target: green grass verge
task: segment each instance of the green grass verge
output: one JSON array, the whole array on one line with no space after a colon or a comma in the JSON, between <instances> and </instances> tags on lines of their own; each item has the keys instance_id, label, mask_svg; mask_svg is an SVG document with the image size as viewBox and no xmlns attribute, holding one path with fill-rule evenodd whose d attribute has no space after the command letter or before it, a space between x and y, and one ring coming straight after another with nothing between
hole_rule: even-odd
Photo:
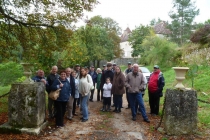
<instances>
[{"instance_id":1,"label":"green grass verge","mask_svg":"<svg viewBox=\"0 0 210 140\"><path fill-rule=\"evenodd\" d=\"M120 67L122 72L124 72L127 68L127 66L125 65L121 65Z\"/></svg>"},{"instance_id":2,"label":"green grass verge","mask_svg":"<svg viewBox=\"0 0 210 140\"><path fill-rule=\"evenodd\" d=\"M197 98L205 101L210 102L210 90L209 86L210 82L210 75L209 77L210 70L210 66L199 66L198 70L197 75L194 80L194 85L193 90L194 88L197 92ZM210 110L210 104L200 102L199 100L198 103L198 121L199 125L197 126L204 128L202 127L210 128L210 116L209 118ZM167 69L164 69L163 73L165 80L165 86L163 92L165 93L167 88L172 88L176 85L175 74L174 70L171 68ZM183 83L186 86L184 87L192 88L192 83L191 79L185 79ZM145 94L147 94L144 97L145 103L149 104L148 103L148 93L146 90ZM161 106L159 110L162 111L162 107L164 98L161 98L160 103ZM152 71L153 69L153 67L151 66L147 66L148 69ZM161 115L162 112L160 112Z\"/></svg>"},{"instance_id":3,"label":"green grass verge","mask_svg":"<svg viewBox=\"0 0 210 140\"><path fill-rule=\"evenodd\" d=\"M0 113L7 112L8 112L8 94L7 96L1 97L0 100ZM12 86L3 86L5 87L0 87L0 96L4 95L4 94L8 93L11 87Z\"/></svg>"}]
</instances>

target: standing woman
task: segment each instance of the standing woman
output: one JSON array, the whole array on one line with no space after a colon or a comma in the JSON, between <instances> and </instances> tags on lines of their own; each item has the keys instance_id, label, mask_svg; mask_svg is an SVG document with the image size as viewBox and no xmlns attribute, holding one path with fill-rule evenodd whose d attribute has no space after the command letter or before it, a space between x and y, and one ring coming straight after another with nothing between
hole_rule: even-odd
<instances>
[{"instance_id":1,"label":"standing woman","mask_svg":"<svg viewBox=\"0 0 210 140\"><path fill-rule=\"evenodd\" d=\"M60 77L54 81L51 87L51 90L54 91L60 88L61 89L60 92L59 97L55 101L54 103L56 111L57 111L55 116L56 120L56 127L63 127L64 125L63 120L66 110L66 106L69 99L71 93L71 89L70 84L66 77L66 73L65 71L61 71L60 73Z\"/></svg>"},{"instance_id":2,"label":"standing woman","mask_svg":"<svg viewBox=\"0 0 210 140\"><path fill-rule=\"evenodd\" d=\"M100 98L102 101L103 97L102 92L101 92L101 88L100 89L101 85L100 87L101 83L101 79L102 71L100 68L97 68L96 73L97 71L97 101L100 101ZM100 95L100 91L101 93L101 97Z\"/></svg>"},{"instance_id":3,"label":"standing woman","mask_svg":"<svg viewBox=\"0 0 210 140\"><path fill-rule=\"evenodd\" d=\"M115 109L113 112L117 112L117 113L121 112L122 102L122 97L125 92L125 87L124 89L125 83L125 77L123 73L122 74L121 70L119 66L116 66L114 75L113 80L111 94L112 92L114 99L113 97L114 101Z\"/></svg>"},{"instance_id":4,"label":"standing woman","mask_svg":"<svg viewBox=\"0 0 210 140\"><path fill-rule=\"evenodd\" d=\"M79 94L80 92L82 96L81 99L82 113L83 117L82 118L82 122L86 122L88 119L88 103L87 105L89 95L92 87L93 87L93 83L92 78L88 73L88 72L87 68L81 68L80 72L79 87Z\"/></svg>"}]
</instances>

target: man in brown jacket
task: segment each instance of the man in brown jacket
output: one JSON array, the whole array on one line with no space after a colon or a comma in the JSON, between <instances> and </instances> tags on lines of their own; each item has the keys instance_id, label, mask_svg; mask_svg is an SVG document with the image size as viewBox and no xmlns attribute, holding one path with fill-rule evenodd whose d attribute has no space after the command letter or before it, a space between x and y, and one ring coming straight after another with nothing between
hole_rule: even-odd
<instances>
[{"instance_id":1,"label":"man in brown jacket","mask_svg":"<svg viewBox=\"0 0 210 140\"><path fill-rule=\"evenodd\" d=\"M145 109L143 100L141 91L143 91L144 84L144 79L143 74L138 71L139 67L138 64L134 64L133 67L133 71L129 73L128 74L126 77L125 85L128 89L128 93L131 108L132 116L133 117L132 120L134 121L136 120L137 108L135 107L135 103L137 102L140 108L142 116L145 122L149 123L150 122L146 114L146 110Z\"/></svg>"}]
</instances>

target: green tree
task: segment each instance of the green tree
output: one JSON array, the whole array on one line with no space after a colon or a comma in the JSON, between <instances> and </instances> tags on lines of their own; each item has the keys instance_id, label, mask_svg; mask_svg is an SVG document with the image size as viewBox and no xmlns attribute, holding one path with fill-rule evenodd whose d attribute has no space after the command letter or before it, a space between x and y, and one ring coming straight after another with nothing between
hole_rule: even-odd
<instances>
[{"instance_id":1,"label":"green tree","mask_svg":"<svg viewBox=\"0 0 210 140\"><path fill-rule=\"evenodd\" d=\"M159 17L157 20L155 18L150 21L150 26L153 26L161 22L162 21Z\"/></svg>"},{"instance_id":2,"label":"green tree","mask_svg":"<svg viewBox=\"0 0 210 140\"><path fill-rule=\"evenodd\" d=\"M113 31L117 33L117 34L121 34L122 29L120 28L118 23L114 20L108 17L107 18L103 18L99 15L97 16L95 16L91 18L91 19L87 22L93 26L101 26L99 27L104 28L108 31Z\"/></svg>"},{"instance_id":3,"label":"green tree","mask_svg":"<svg viewBox=\"0 0 210 140\"><path fill-rule=\"evenodd\" d=\"M105 28L103 28L95 26L86 25L86 26L81 27L76 31L82 42L86 47L88 51L89 62L99 63L100 60L109 60L109 61L113 59L114 55L114 51L110 51L110 50L114 50L114 44L113 40L109 38L109 34L107 32Z\"/></svg>"},{"instance_id":4,"label":"green tree","mask_svg":"<svg viewBox=\"0 0 210 140\"><path fill-rule=\"evenodd\" d=\"M161 66L162 67L169 67L176 63L176 61L175 59L178 54L178 52L176 48L178 47L177 44L174 43L167 40L168 39L158 37L154 35L153 36L149 36L145 38L142 44L144 51L145 52L141 55L140 62L143 64L147 64L152 65L157 64Z\"/></svg>"},{"instance_id":5,"label":"green tree","mask_svg":"<svg viewBox=\"0 0 210 140\"><path fill-rule=\"evenodd\" d=\"M1 62L10 60L15 62L24 61L35 63L36 61L38 67L46 66L44 67L49 68L57 63L58 56L58 52L62 52L66 48L69 43L72 31L66 28L71 28L71 23L81 17L83 13L83 10L91 11L96 4L99 3L95 0L85 0L87 1L79 0L73 1L59 0L55 0L51 1L47 0L36 0L38 1L30 0L1 0L0 3L0 43L1 47L0 54L0 60Z\"/></svg>"},{"instance_id":6,"label":"green tree","mask_svg":"<svg viewBox=\"0 0 210 140\"><path fill-rule=\"evenodd\" d=\"M123 51L120 47L120 41L121 41L119 36L117 35L120 34L121 34L121 29L118 24L117 22L110 18L101 18L103 17L99 16L100 15L92 17L89 21L88 24L92 26L96 26L96 27L98 26L102 28L105 28L106 29L110 39L111 40L114 42L114 56L117 58L119 58L123 56Z\"/></svg>"},{"instance_id":7,"label":"green tree","mask_svg":"<svg viewBox=\"0 0 210 140\"><path fill-rule=\"evenodd\" d=\"M144 53L144 48L143 50L142 44L143 40L149 35L150 35L150 28L149 26L145 26L141 25L135 28L129 36L129 39L128 40L130 44L131 44L133 49L132 56L135 57L140 55Z\"/></svg>"},{"instance_id":8,"label":"green tree","mask_svg":"<svg viewBox=\"0 0 210 140\"><path fill-rule=\"evenodd\" d=\"M177 42L175 43L181 44L185 43L189 38L193 28L193 26L192 24L194 19L199 13L199 9L196 8L195 3L190 0L173 0L173 8L169 13L169 15L172 20L171 24L168 26L171 31L172 32L170 36L172 41Z\"/></svg>"},{"instance_id":9,"label":"green tree","mask_svg":"<svg viewBox=\"0 0 210 140\"><path fill-rule=\"evenodd\" d=\"M0 66L0 75L1 79L0 82L0 86L4 86L9 85L13 83L17 80L23 76L23 67L21 65L14 62L8 62L6 63L1 63Z\"/></svg>"},{"instance_id":10,"label":"green tree","mask_svg":"<svg viewBox=\"0 0 210 140\"><path fill-rule=\"evenodd\" d=\"M61 64L64 68L76 66L74 65L78 64L82 65L84 66L89 60L88 51L86 47L86 46L82 40L81 41L80 34L78 32L74 32L72 37L71 38L70 42L68 44L67 48L64 50L62 52L59 58L60 59L62 64Z\"/></svg>"},{"instance_id":11,"label":"green tree","mask_svg":"<svg viewBox=\"0 0 210 140\"><path fill-rule=\"evenodd\" d=\"M12 24L16 23L20 25L28 27L29 26L40 26L51 27L56 26L61 24L62 25L69 26L73 21L77 21L78 18L82 17L83 10L91 11L94 6L95 5L99 3L95 0L73 0L69 1L65 0L35 0L37 1L31 0L1 0L0 3L0 12L1 16L0 17L1 21L2 21L8 24Z\"/></svg>"}]
</instances>

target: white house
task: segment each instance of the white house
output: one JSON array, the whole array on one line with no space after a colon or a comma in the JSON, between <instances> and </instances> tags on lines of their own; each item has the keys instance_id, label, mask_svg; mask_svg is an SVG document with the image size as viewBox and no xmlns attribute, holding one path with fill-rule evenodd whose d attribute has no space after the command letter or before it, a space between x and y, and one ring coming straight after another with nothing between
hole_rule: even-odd
<instances>
[{"instance_id":1,"label":"white house","mask_svg":"<svg viewBox=\"0 0 210 140\"><path fill-rule=\"evenodd\" d=\"M125 31L124 29L124 31L120 38L121 38L120 48L124 51L124 54L122 58L132 58L132 56L131 55L133 50L131 46L128 41L128 37L131 32L131 30L127 27Z\"/></svg>"}]
</instances>

